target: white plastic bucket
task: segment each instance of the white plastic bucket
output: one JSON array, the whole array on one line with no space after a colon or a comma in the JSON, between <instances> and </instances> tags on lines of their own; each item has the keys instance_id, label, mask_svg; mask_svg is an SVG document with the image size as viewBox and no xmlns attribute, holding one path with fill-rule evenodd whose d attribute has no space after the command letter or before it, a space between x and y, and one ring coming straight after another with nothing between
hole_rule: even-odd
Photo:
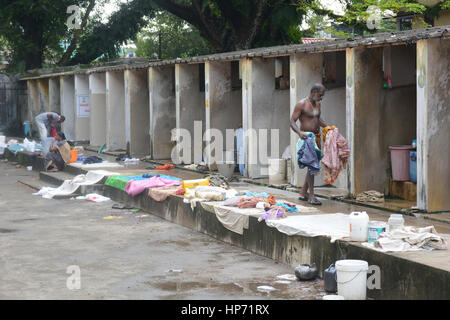
<instances>
[{"instance_id":1,"label":"white plastic bucket","mask_svg":"<svg viewBox=\"0 0 450 320\"><path fill-rule=\"evenodd\" d=\"M349 217L350 235L351 241L367 241L368 231L369 217L366 212L362 211L364 212L352 212Z\"/></svg>"},{"instance_id":2,"label":"white plastic bucket","mask_svg":"<svg viewBox=\"0 0 450 320\"><path fill-rule=\"evenodd\" d=\"M344 297L340 295L325 295L324 297L323 295L323 300L344 300Z\"/></svg>"},{"instance_id":3,"label":"white plastic bucket","mask_svg":"<svg viewBox=\"0 0 450 320\"><path fill-rule=\"evenodd\" d=\"M284 159L268 159L269 169L268 167L269 179L269 183L278 183L283 181L286 177L286 160Z\"/></svg>"},{"instance_id":4,"label":"white plastic bucket","mask_svg":"<svg viewBox=\"0 0 450 320\"><path fill-rule=\"evenodd\" d=\"M366 300L366 288L368 265L367 261L359 260L352 260L342 260L336 261L335 265L337 273L337 284L338 294L344 297L345 300Z\"/></svg>"}]
</instances>

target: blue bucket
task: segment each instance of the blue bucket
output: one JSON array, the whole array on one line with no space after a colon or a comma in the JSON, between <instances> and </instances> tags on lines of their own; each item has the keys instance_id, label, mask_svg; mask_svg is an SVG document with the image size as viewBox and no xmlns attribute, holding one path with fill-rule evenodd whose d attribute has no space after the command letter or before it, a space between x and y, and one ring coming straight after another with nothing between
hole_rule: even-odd
<instances>
[{"instance_id":1,"label":"blue bucket","mask_svg":"<svg viewBox=\"0 0 450 320\"><path fill-rule=\"evenodd\" d=\"M417 152L415 151L410 151L410 178L411 182L416 183L417 183Z\"/></svg>"}]
</instances>

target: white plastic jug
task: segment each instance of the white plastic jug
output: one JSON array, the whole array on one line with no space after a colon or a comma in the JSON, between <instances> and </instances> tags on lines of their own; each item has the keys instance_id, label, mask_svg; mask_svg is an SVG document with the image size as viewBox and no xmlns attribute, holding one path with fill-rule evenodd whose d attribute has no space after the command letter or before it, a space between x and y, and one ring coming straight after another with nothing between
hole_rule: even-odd
<instances>
[{"instance_id":1,"label":"white plastic jug","mask_svg":"<svg viewBox=\"0 0 450 320\"><path fill-rule=\"evenodd\" d=\"M363 241L363 242L367 241L368 233L368 231L369 217L365 211L361 212L353 212L351 213L349 218L350 230L350 235L351 241Z\"/></svg>"}]
</instances>

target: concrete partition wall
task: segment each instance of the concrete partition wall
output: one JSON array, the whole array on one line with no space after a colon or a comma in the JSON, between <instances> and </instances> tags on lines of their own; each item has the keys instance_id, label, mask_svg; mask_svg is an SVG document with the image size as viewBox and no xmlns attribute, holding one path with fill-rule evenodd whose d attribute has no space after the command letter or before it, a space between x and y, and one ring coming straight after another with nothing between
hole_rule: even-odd
<instances>
[{"instance_id":1,"label":"concrete partition wall","mask_svg":"<svg viewBox=\"0 0 450 320\"><path fill-rule=\"evenodd\" d=\"M289 90L279 90L275 89L275 59L271 58L267 59L244 59L242 67L244 88L243 97L243 106L244 112L243 116L244 130L249 137L244 138L244 157L246 165L245 174L252 178L268 177L268 158L280 158L284 150L289 144L290 129L289 126L290 110L289 105Z\"/></svg>"},{"instance_id":2,"label":"concrete partition wall","mask_svg":"<svg viewBox=\"0 0 450 320\"><path fill-rule=\"evenodd\" d=\"M93 73L89 75L89 90L90 112L90 145L98 147L102 145L106 142L106 119L107 121L106 112L106 73Z\"/></svg>"},{"instance_id":3,"label":"concrete partition wall","mask_svg":"<svg viewBox=\"0 0 450 320\"><path fill-rule=\"evenodd\" d=\"M227 138L226 133L227 129L235 130L242 126L242 89L237 89L233 90L232 85L232 68L230 60L223 62L205 62L205 91L206 95L205 99L206 132L205 139L208 141L212 140L215 145L222 145L221 150L234 150L234 135ZM212 152L211 157L208 161L209 166L212 167L216 160L221 161L224 154L216 154L219 150L213 150L209 151L209 145L207 144L206 152L208 156ZM215 141L216 137L212 138L208 129L219 130L223 138L219 144Z\"/></svg>"},{"instance_id":4,"label":"concrete partition wall","mask_svg":"<svg viewBox=\"0 0 450 320\"><path fill-rule=\"evenodd\" d=\"M191 137L190 142L184 145L182 154L185 163L197 163L201 161L203 157L203 134L205 126L205 92L200 89L200 69L198 64L175 64L175 71L176 95L176 128L186 130L190 133ZM195 124L196 121L201 121L201 126L199 123Z\"/></svg>"},{"instance_id":5,"label":"concrete partition wall","mask_svg":"<svg viewBox=\"0 0 450 320\"><path fill-rule=\"evenodd\" d=\"M290 92L290 112L289 119L292 114L297 103L304 98L309 96L311 88L313 84L322 82L323 54L321 53L308 54L298 53L290 56L290 75L291 79ZM296 146L299 136L290 128L290 138L291 164L292 175L291 178L291 184L295 186L302 186L305 180L306 169L300 169L297 164L297 159ZM321 185L320 181L324 181L320 177L315 179L315 185ZM325 117L327 110L322 110L322 116ZM300 123L298 120L297 124L300 128ZM325 105L326 100L321 104Z\"/></svg>"},{"instance_id":6,"label":"concrete partition wall","mask_svg":"<svg viewBox=\"0 0 450 320\"><path fill-rule=\"evenodd\" d=\"M58 78L50 78L49 81L49 111L54 112L61 113L60 92L60 79Z\"/></svg>"},{"instance_id":7,"label":"concrete partition wall","mask_svg":"<svg viewBox=\"0 0 450 320\"><path fill-rule=\"evenodd\" d=\"M107 119L106 126L106 134L107 148L109 151L126 150L125 118L125 96L124 75L122 71L113 72L108 71L106 74L106 115Z\"/></svg>"},{"instance_id":8,"label":"concrete partition wall","mask_svg":"<svg viewBox=\"0 0 450 320\"><path fill-rule=\"evenodd\" d=\"M172 150L175 144L171 139L171 135L172 129L176 128L176 113L175 90L175 66L168 66L166 67L150 67L148 71L149 73L149 89L150 111L150 142L151 154L153 159L170 159Z\"/></svg>"},{"instance_id":9,"label":"concrete partition wall","mask_svg":"<svg viewBox=\"0 0 450 320\"><path fill-rule=\"evenodd\" d=\"M125 70L124 74L125 78L125 120L126 136L127 150L129 154L138 157L150 155L150 144L149 125L150 121L149 106L148 75L147 69L142 69L140 70Z\"/></svg>"},{"instance_id":10,"label":"concrete partition wall","mask_svg":"<svg viewBox=\"0 0 450 320\"><path fill-rule=\"evenodd\" d=\"M69 75L67 76L60 76L60 93L61 111L61 115L65 115L65 120L62 124L62 129L65 135L68 140L76 140L75 129L75 120L76 116L75 103L75 89L74 76Z\"/></svg>"},{"instance_id":11,"label":"concrete partition wall","mask_svg":"<svg viewBox=\"0 0 450 320\"><path fill-rule=\"evenodd\" d=\"M48 78L38 79L38 89L39 103L40 113L44 112L48 112L51 111L49 105L49 80Z\"/></svg>"},{"instance_id":12,"label":"concrete partition wall","mask_svg":"<svg viewBox=\"0 0 450 320\"><path fill-rule=\"evenodd\" d=\"M450 131L450 65L449 61L450 53L450 39L438 39L418 40L417 45L417 185L418 207L429 212L450 211L450 199L449 195L450 185L450 155L449 151Z\"/></svg>"},{"instance_id":13,"label":"concrete partition wall","mask_svg":"<svg viewBox=\"0 0 450 320\"><path fill-rule=\"evenodd\" d=\"M90 136L90 113L89 90L89 79L88 75L82 74L75 74L75 100L74 102L76 111L75 124L75 140L89 140Z\"/></svg>"},{"instance_id":14,"label":"concrete partition wall","mask_svg":"<svg viewBox=\"0 0 450 320\"><path fill-rule=\"evenodd\" d=\"M33 122L35 117L39 114L40 110L39 99L38 88L38 84L36 80L29 80L27 81L28 103L28 111L27 118L31 121ZM38 130L36 127L34 130Z\"/></svg>"}]
</instances>

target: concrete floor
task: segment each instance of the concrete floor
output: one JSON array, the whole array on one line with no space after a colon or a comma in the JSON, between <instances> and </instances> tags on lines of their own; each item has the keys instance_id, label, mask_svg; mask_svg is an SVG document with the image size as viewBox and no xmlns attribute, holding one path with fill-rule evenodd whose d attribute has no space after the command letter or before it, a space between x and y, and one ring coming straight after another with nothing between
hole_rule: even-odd
<instances>
[{"instance_id":1,"label":"concrete floor","mask_svg":"<svg viewBox=\"0 0 450 320\"><path fill-rule=\"evenodd\" d=\"M292 268L219 241L180 226L142 212L130 213L125 210L110 209L114 202L93 203L82 200L48 200L31 194L35 191L17 181L22 178L38 179L38 173L17 168L9 163L0 162L0 275L0 299L320 299L324 294L322 281L277 283L276 275L293 274ZM73 265L79 266L81 273L81 290L69 290L66 284L68 277L67 268ZM271 285L278 290L269 293L258 291L257 286ZM103 219L112 216L119 219Z\"/></svg>"}]
</instances>

